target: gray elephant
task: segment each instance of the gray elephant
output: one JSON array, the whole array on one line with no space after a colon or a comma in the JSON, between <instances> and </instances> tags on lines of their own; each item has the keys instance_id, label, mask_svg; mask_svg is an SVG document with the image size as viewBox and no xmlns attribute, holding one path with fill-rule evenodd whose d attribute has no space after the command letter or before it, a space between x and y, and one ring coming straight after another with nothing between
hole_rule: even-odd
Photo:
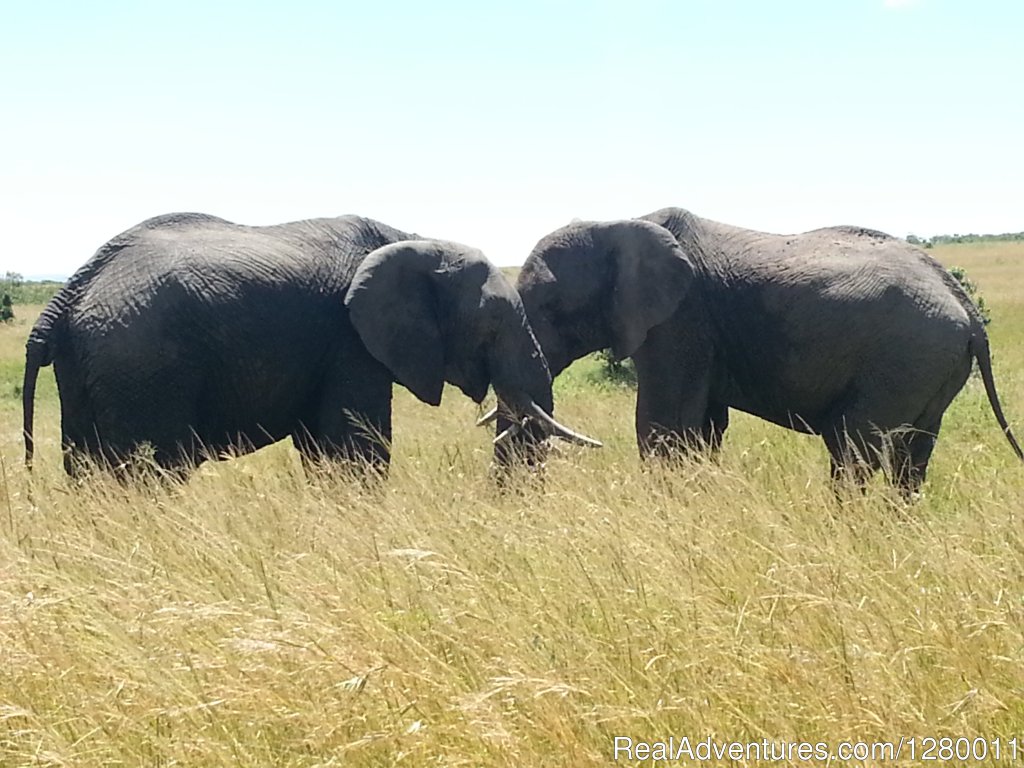
<instances>
[{"instance_id":1,"label":"gray elephant","mask_svg":"<svg viewBox=\"0 0 1024 768\"><path fill-rule=\"evenodd\" d=\"M831 457L833 479L848 474L861 483L882 464L891 470L890 480L909 496L923 481L945 410L966 381L976 358L993 412L1018 457L1024 458L1000 408L992 375L988 339L976 308L950 274L920 249L879 232L855 227L832 227L790 236L752 231L703 219L679 208L667 208L633 220L573 223L542 238L524 264L517 285L531 324L554 376L585 353L610 347L618 358L633 356L638 378L636 433L642 456L700 443L717 447L727 426L729 407L744 411L791 429L822 435ZM516 439L499 450L530 449L530 431L502 418L498 429L518 431Z\"/></svg>"},{"instance_id":2,"label":"gray elephant","mask_svg":"<svg viewBox=\"0 0 1024 768\"><path fill-rule=\"evenodd\" d=\"M514 288L478 251L455 243L421 239L367 218L349 216L262 227L241 226L212 216L185 212L150 219L108 241L72 278L41 314L27 341L23 403L27 465L32 462L34 389L39 368L53 362L59 390L66 471L74 475L83 457L120 467L145 443L158 466L184 475L203 459L252 450L290 436L307 464L325 458L386 466L390 457L392 383L397 381L426 403L438 405L446 380L480 403L490 384L519 417L539 420L544 430L572 439L584 439L553 421L550 375Z\"/></svg>"}]
</instances>

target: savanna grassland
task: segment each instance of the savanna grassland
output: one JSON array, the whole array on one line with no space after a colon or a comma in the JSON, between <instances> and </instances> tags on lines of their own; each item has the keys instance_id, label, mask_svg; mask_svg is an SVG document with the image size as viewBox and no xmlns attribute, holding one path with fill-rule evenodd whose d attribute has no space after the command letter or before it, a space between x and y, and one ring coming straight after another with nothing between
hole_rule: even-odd
<instances>
[{"instance_id":1,"label":"savanna grassland","mask_svg":"<svg viewBox=\"0 0 1024 768\"><path fill-rule=\"evenodd\" d=\"M58 404L51 369L45 369L37 400L37 460L32 478L22 466L20 385L24 339L38 308L17 306L18 320L0 333L0 765L307 766L576 766L613 764L615 738L734 741L879 742L914 737L982 737L989 742L1024 734L1024 469L1001 436L978 381L973 378L949 410L921 502L905 510L881 484L842 506L832 498L821 442L736 414L719 462L642 468L634 451L631 391L593 382L594 361L584 361L556 382L558 413L564 422L606 441L601 452L567 447L549 463L545 484L502 495L487 480L491 432L472 427L479 409L455 390L434 410L396 391L395 456L390 481L377 489L337 478L309 484L290 445L282 444L238 460L205 465L187 486L126 488L101 479L79 488L66 481L60 464ZM1024 243L981 243L934 248L943 263L963 265L991 308L995 372L1007 415L1024 438ZM906 745L898 763L912 763Z\"/></svg>"}]
</instances>

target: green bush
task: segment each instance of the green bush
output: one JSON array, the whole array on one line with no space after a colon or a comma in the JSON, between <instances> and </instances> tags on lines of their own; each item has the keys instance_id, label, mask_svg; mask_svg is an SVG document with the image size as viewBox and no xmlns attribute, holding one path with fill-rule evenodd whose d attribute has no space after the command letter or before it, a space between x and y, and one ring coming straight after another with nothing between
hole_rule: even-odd
<instances>
[{"instance_id":1,"label":"green bush","mask_svg":"<svg viewBox=\"0 0 1024 768\"><path fill-rule=\"evenodd\" d=\"M950 273L959 283L977 308L982 319L984 325L988 325L991 321L990 311L983 298L978 291L977 286L968 278L964 269L958 266L954 266L949 268Z\"/></svg>"},{"instance_id":2,"label":"green bush","mask_svg":"<svg viewBox=\"0 0 1024 768\"><path fill-rule=\"evenodd\" d=\"M616 361L610 349L604 349L595 354L600 362L600 378L607 382L628 387L635 387L637 383L636 371L633 361L629 358Z\"/></svg>"}]
</instances>

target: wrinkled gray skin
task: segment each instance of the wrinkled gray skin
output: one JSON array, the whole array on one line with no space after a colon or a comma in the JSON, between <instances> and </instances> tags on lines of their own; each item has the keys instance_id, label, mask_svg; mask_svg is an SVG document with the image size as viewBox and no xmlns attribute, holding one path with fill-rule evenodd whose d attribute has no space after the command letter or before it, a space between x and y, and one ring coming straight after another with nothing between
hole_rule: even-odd
<instances>
[{"instance_id":1,"label":"wrinkled gray skin","mask_svg":"<svg viewBox=\"0 0 1024 768\"><path fill-rule=\"evenodd\" d=\"M74 276L43 312L28 339L24 391L26 461L31 466L34 387L39 367L53 362L59 389L66 471L74 475L83 456L114 466L121 465L144 443L151 444L157 465L181 474L205 459L252 450L290 436L307 464L326 458L388 465L393 382L399 382L428 404L438 405L446 380L480 403L490 384L515 409L524 410L531 399L548 412L552 411L550 376L515 290L479 251L455 243L427 241L358 215L261 227L243 226L203 214L181 213L148 220L108 241Z\"/></svg>"},{"instance_id":2,"label":"wrinkled gray skin","mask_svg":"<svg viewBox=\"0 0 1024 768\"><path fill-rule=\"evenodd\" d=\"M977 358L992 409L1017 455L1024 458L1002 414L992 376L987 336L976 308L949 273L920 249L881 233L856 227L832 227L790 236L751 231L699 218L679 208L666 208L635 220L574 223L543 238L527 259L516 285L554 377L579 356L610 346L617 357L633 356L638 378L636 429L640 454L671 453L674 447L704 444L716 449L728 424L728 408L736 408L788 428L821 435L831 455L833 478L850 474L860 483L884 462L892 480L908 496L923 482L945 409L966 381ZM528 451L528 436L520 436L518 446Z\"/></svg>"}]
</instances>

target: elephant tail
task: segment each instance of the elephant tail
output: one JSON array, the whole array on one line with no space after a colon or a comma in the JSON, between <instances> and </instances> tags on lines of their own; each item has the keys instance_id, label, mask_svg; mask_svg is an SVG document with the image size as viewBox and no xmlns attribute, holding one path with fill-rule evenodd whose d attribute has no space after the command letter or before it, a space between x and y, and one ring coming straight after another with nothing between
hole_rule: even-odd
<instances>
[{"instance_id":1,"label":"elephant tail","mask_svg":"<svg viewBox=\"0 0 1024 768\"><path fill-rule=\"evenodd\" d=\"M45 364L45 349L40 351L39 346L29 343L26 352L26 361L22 392L24 442L25 446L25 464L28 469L32 469L34 449L33 424L34 420L34 403L36 384L39 368Z\"/></svg>"},{"instance_id":2,"label":"elephant tail","mask_svg":"<svg viewBox=\"0 0 1024 768\"><path fill-rule=\"evenodd\" d=\"M33 425L34 421L34 402L39 369L53 363L53 337L63 316L65 305L62 294L58 294L44 310L32 330L26 345L26 359L22 391L23 421L23 430L25 449L25 465L31 471L34 451Z\"/></svg>"},{"instance_id":3,"label":"elephant tail","mask_svg":"<svg viewBox=\"0 0 1024 768\"><path fill-rule=\"evenodd\" d=\"M972 337L970 348L978 364L988 399L993 412L1009 443L1019 459L1024 462L1024 453L1011 430L1002 410L995 384L991 363L991 357L987 335L983 328L979 328Z\"/></svg>"}]
</instances>

